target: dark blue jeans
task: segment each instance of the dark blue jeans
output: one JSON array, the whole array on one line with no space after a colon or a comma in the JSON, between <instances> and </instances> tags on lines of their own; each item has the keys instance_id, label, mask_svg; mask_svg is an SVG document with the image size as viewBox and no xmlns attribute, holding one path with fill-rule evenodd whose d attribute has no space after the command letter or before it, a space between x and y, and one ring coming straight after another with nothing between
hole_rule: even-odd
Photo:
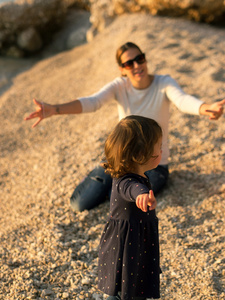
<instances>
[{"instance_id":1,"label":"dark blue jeans","mask_svg":"<svg viewBox=\"0 0 225 300\"><path fill-rule=\"evenodd\" d=\"M88 174L86 178L77 186L72 195L70 201L71 207L76 211L82 211L86 209L89 210L97 206L105 201L109 196L111 192L112 182L111 176L105 173L104 169L100 166L98 166ZM159 165L155 169L145 172L146 176L148 177L151 184L154 195L161 191L167 182L168 176L169 176L168 165Z\"/></svg>"}]
</instances>

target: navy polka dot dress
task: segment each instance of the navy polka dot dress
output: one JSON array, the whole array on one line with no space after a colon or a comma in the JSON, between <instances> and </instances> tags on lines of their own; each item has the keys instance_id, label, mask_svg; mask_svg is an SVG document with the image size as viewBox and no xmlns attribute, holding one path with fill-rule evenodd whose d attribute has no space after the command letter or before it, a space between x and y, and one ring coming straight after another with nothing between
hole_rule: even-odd
<instances>
[{"instance_id":1,"label":"navy polka dot dress","mask_svg":"<svg viewBox=\"0 0 225 300\"><path fill-rule=\"evenodd\" d=\"M114 296L121 292L121 300L131 300L135 297L143 297L156 299L160 298L159 287L159 276L160 272L159 259L158 217L156 217L155 210L144 212L137 207L135 201L136 197L140 194L149 193L150 185L147 178L134 174L128 174L120 178L114 178L113 181L110 203L110 217L105 227L101 238L99 250L99 272L98 276L99 284L98 286L100 290L109 295Z\"/></svg>"}]
</instances>

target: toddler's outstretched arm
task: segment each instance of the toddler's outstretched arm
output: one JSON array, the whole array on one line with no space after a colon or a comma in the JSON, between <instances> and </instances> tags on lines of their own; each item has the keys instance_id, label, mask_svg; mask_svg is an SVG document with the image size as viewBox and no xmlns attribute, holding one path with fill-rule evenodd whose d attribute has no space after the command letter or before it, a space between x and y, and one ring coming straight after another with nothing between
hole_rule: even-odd
<instances>
[{"instance_id":1,"label":"toddler's outstretched arm","mask_svg":"<svg viewBox=\"0 0 225 300\"><path fill-rule=\"evenodd\" d=\"M152 190L151 191L150 189L149 194L142 194L138 195L136 199L136 203L137 207L143 211L143 212L147 212L148 211L148 207L149 205L149 210L152 210L156 208L157 202L155 198L154 194Z\"/></svg>"}]
</instances>

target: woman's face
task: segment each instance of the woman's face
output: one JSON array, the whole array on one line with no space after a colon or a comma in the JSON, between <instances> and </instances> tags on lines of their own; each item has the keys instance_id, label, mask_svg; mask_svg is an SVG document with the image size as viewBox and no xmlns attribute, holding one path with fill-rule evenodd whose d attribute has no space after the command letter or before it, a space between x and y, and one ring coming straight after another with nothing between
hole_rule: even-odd
<instances>
[{"instance_id":1,"label":"woman's face","mask_svg":"<svg viewBox=\"0 0 225 300\"><path fill-rule=\"evenodd\" d=\"M138 84L142 82L148 75L147 64L147 63L144 59L143 63L138 64L136 61L133 61L133 67L130 69L125 69L127 68L121 66L119 67L122 75L125 76L127 76L131 81L134 86L138 86ZM132 60L141 54L139 50L135 48L130 48L121 55L121 62L122 64L130 60Z\"/></svg>"}]
</instances>

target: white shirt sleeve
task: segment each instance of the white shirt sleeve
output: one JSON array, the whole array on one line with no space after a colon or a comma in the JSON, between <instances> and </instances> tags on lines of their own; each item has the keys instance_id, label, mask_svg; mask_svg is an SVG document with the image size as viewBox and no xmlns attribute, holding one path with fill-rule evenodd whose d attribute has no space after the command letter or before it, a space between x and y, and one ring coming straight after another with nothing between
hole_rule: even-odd
<instances>
[{"instance_id":1,"label":"white shirt sleeve","mask_svg":"<svg viewBox=\"0 0 225 300\"><path fill-rule=\"evenodd\" d=\"M90 96L86 97L79 98L77 99L81 102L82 108L82 112L85 113L94 112L99 109L105 104L111 100L114 99L116 99L116 93L118 81L118 79L115 79L115 80L107 84L96 93Z\"/></svg>"},{"instance_id":2,"label":"white shirt sleeve","mask_svg":"<svg viewBox=\"0 0 225 300\"><path fill-rule=\"evenodd\" d=\"M168 83L165 90L166 95L169 100L174 103L179 110L185 113L197 115L199 115L199 111L200 107L204 102L200 100L193 96L186 94L177 83L174 79L169 76L167 76L167 83Z\"/></svg>"}]
</instances>

